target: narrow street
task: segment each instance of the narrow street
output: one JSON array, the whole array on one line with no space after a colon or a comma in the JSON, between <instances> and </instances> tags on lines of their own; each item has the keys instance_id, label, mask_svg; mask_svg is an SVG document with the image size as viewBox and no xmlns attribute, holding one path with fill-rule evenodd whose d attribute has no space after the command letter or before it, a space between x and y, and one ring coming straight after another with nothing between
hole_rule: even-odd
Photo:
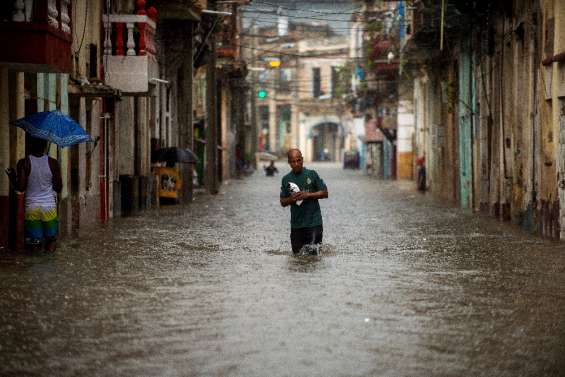
<instances>
[{"instance_id":1,"label":"narrow street","mask_svg":"<svg viewBox=\"0 0 565 377\"><path fill-rule=\"evenodd\" d=\"M413 183L378 181L355 171L344 171L336 164L307 164L317 169L329 187L330 198L321 202L324 219L324 246L321 257L295 257L290 255L289 210L278 205L280 176L272 178L257 174L245 179L232 181L215 197L200 195L191 207L160 208L143 217L117 219L102 230L87 231L81 238L65 241L54 255L0 255L0 375L203 376L458 376L466 375L517 376L559 375L565 369L565 324L562 317L565 304L565 254L561 245L530 236L505 224L446 206L412 190ZM278 163L281 172L287 172L287 164Z\"/></svg>"}]
</instances>

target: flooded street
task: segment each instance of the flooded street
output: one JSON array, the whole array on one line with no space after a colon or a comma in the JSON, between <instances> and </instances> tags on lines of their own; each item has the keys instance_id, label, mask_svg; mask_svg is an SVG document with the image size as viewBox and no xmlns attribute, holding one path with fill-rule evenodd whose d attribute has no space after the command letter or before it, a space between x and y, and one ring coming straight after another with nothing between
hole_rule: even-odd
<instances>
[{"instance_id":1,"label":"flooded street","mask_svg":"<svg viewBox=\"0 0 565 377\"><path fill-rule=\"evenodd\" d=\"M344 171L336 164L313 164L329 187L330 198L320 202L324 219L324 246L320 257L294 257L290 250L290 211L278 203L280 176L272 178L259 174L227 184L216 198L201 194L190 208L163 208L141 217L118 219L105 228L62 243L56 255L0 255L0 375L201 376L453 376L475 375L514 376L563 375L565 360L565 246L532 237L506 224L449 207L412 190L413 183L378 181L355 171ZM286 164L279 163L280 172L288 171Z\"/></svg>"}]
</instances>

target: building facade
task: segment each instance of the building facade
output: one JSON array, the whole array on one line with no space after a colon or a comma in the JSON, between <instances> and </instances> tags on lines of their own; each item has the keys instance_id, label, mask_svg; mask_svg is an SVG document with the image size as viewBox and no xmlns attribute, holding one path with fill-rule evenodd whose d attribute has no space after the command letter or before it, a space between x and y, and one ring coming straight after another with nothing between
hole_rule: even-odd
<instances>
[{"instance_id":1,"label":"building facade","mask_svg":"<svg viewBox=\"0 0 565 377\"><path fill-rule=\"evenodd\" d=\"M241 88L233 79L245 77L245 64L240 58L238 45L239 21L238 7L248 1L234 2L218 7L214 1L196 1L124 0L109 2L98 0L35 0L13 2L4 9L0 23L0 35L9 45L0 55L0 161L6 167L14 167L17 160L26 156L26 134L9 123L39 111L59 110L70 115L91 135L94 142L66 148L51 147L49 153L60 161L64 184L58 199L61 236L76 236L82 231L116 217L137 214L158 204L157 192L160 183L155 174L155 167L162 165L151 158L158 148L170 147L202 151L197 165L175 164L183 186L178 195L178 202L187 204L193 200L193 184L203 183L203 175L217 177L208 188L211 193L217 192L216 184L235 176L235 147L238 136L242 137L245 119L244 108L231 99ZM23 214L23 194L15 192L4 174L0 178L0 248L22 248L19 228ZM216 103L217 111L210 111L210 99L224 98ZM200 168L202 176L194 180L194 171ZM216 64L216 57L225 59Z\"/></svg>"},{"instance_id":2,"label":"building facade","mask_svg":"<svg viewBox=\"0 0 565 377\"><path fill-rule=\"evenodd\" d=\"M407 77L412 77L416 153L426 157L427 185L432 193L462 207L490 214L503 220L515 223L532 232L556 239L563 238L564 193L561 182L563 176L562 99L562 59L565 5L559 1L515 1L508 2L465 4L448 1L444 5L414 0L413 36L407 42L404 54Z\"/></svg>"}]
</instances>

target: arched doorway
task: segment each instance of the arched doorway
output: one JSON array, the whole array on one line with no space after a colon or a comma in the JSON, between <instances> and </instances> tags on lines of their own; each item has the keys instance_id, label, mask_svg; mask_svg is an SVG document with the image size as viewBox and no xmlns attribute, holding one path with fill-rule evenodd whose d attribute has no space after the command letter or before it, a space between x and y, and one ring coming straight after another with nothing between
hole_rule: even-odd
<instances>
[{"instance_id":1,"label":"arched doorway","mask_svg":"<svg viewBox=\"0 0 565 377\"><path fill-rule=\"evenodd\" d=\"M343 131L341 125L331 122L323 122L325 123L320 123L312 127L311 131L312 145L312 161L340 161L341 151L343 143Z\"/></svg>"}]
</instances>

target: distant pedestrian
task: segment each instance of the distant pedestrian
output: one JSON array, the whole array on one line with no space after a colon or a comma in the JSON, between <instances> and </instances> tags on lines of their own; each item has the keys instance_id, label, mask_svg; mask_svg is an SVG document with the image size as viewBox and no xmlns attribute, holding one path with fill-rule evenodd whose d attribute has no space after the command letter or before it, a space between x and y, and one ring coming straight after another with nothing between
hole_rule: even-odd
<instances>
[{"instance_id":1,"label":"distant pedestrian","mask_svg":"<svg viewBox=\"0 0 565 377\"><path fill-rule=\"evenodd\" d=\"M18 161L16 187L18 191L25 192L25 219L24 223L26 244L32 251L39 250L43 244L46 251L55 252L59 221L57 213L56 193L60 193L62 188L62 180L60 167L58 161L46 155L47 141L35 138L29 138L29 148L30 152L28 156Z\"/></svg>"},{"instance_id":2,"label":"distant pedestrian","mask_svg":"<svg viewBox=\"0 0 565 377\"><path fill-rule=\"evenodd\" d=\"M328 198L328 190L326 185L316 171L304 168L302 155L299 149L291 149L288 153L288 162L292 170L282 178L280 197L280 202L283 207L291 205L291 244L293 253L298 254L304 245L317 245L322 243L323 233L323 225L320 207L318 200Z\"/></svg>"},{"instance_id":3,"label":"distant pedestrian","mask_svg":"<svg viewBox=\"0 0 565 377\"><path fill-rule=\"evenodd\" d=\"M419 191L426 191L426 177L425 160L425 156L423 155L416 160L417 170L418 175L417 176L417 187Z\"/></svg>"},{"instance_id":4,"label":"distant pedestrian","mask_svg":"<svg viewBox=\"0 0 565 377\"><path fill-rule=\"evenodd\" d=\"M274 176L275 173L278 173L278 169L276 167L274 163L274 161L270 161L270 164L264 168L266 176Z\"/></svg>"}]
</instances>

